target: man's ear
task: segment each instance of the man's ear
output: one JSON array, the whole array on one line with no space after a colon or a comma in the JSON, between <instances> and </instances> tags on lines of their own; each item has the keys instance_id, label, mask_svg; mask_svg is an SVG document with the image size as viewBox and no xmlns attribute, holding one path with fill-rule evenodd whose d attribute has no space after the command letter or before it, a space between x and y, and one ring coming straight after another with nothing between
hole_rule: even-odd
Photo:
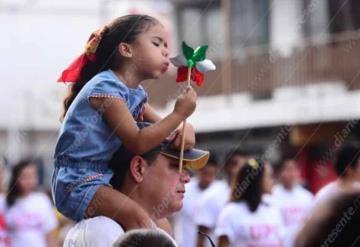
<instances>
[{"instance_id":1,"label":"man's ear","mask_svg":"<svg viewBox=\"0 0 360 247\"><path fill-rule=\"evenodd\" d=\"M143 181L147 166L147 163L141 156L137 155L133 157L130 163L130 169L131 177L136 181L134 182L140 183Z\"/></svg>"},{"instance_id":2,"label":"man's ear","mask_svg":"<svg viewBox=\"0 0 360 247\"><path fill-rule=\"evenodd\" d=\"M132 57L132 50L131 45L127 43L121 42L118 46L118 50L119 52L123 57L130 58Z\"/></svg>"}]
</instances>

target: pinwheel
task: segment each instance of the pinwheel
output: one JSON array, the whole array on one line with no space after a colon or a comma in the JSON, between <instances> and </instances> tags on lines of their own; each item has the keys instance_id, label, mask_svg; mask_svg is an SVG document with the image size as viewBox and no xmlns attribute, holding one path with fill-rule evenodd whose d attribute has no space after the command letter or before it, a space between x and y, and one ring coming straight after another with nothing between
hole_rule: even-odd
<instances>
[{"instance_id":1,"label":"pinwheel","mask_svg":"<svg viewBox=\"0 0 360 247\"><path fill-rule=\"evenodd\" d=\"M182 82L187 81L188 87L191 87L191 81L195 82L198 87L202 86L205 78L204 73L210 70L214 70L217 68L212 61L206 58L206 54L208 47L207 45L203 45L196 48L195 50L189 46L184 42L182 42L182 54L170 59L174 66L178 67L176 82ZM184 133L186 121L184 119L182 129L182 137L180 158L179 165L179 169L182 173L183 164L184 142Z\"/></svg>"}]
</instances>

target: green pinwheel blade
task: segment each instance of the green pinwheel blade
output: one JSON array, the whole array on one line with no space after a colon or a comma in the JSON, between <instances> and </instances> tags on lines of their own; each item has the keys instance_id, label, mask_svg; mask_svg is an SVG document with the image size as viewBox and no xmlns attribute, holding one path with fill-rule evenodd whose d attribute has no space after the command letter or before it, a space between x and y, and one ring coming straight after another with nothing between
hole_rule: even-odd
<instances>
[{"instance_id":1,"label":"green pinwheel blade","mask_svg":"<svg viewBox=\"0 0 360 247\"><path fill-rule=\"evenodd\" d=\"M197 48L196 49L193 54L192 59L195 63L198 62L202 61L206 58L206 54L208 47L208 45L203 45L205 46L201 46Z\"/></svg>"},{"instance_id":2,"label":"green pinwheel blade","mask_svg":"<svg viewBox=\"0 0 360 247\"><path fill-rule=\"evenodd\" d=\"M182 44L182 48L183 54L187 61L188 60L192 59L192 58L194 54L194 50L183 41Z\"/></svg>"}]
</instances>

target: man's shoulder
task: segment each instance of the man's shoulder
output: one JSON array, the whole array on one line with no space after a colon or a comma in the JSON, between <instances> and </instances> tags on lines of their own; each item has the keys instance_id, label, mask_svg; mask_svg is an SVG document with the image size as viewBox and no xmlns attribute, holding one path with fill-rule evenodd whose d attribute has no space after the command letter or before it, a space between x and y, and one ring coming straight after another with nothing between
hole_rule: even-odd
<instances>
[{"instance_id":1,"label":"man's shoulder","mask_svg":"<svg viewBox=\"0 0 360 247\"><path fill-rule=\"evenodd\" d=\"M303 199L312 200L313 200L314 196L311 192L300 185L297 185L295 189L296 194Z\"/></svg>"},{"instance_id":2,"label":"man's shoulder","mask_svg":"<svg viewBox=\"0 0 360 247\"><path fill-rule=\"evenodd\" d=\"M229 190L229 185L225 182L227 181L219 180L218 181L214 181L210 186L205 192L204 195L211 197L215 197L218 196L219 193L228 192Z\"/></svg>"},{"instance_id":3,"label":"man's shoulder","mask_svg":"<svg viewBox=\"0 0 360 247\"><path fill-rule=\"evenodd\" d=\"M284 192L284 189L282 185L280 184L275 184L273 187L272 191L272 195L274 196L278 196L280 195L281 197Z\"/></svg>"},{"instance_id":4,"label":"man's shoulder","mask_svg":"<svg viewBox=\"0 0 360 247\"><path fill-rule=\"evenodd\" d=\"M229 214L236 214L234 215L245 214L245 213L247 214L249 210L247 205L246 203L242 201L238 202L234 202L230 201L232 202L227 203L222 210L223 212L227 212Z\"/></svg>"},{"instance_id":5,"label":"man's shoulder","mask_svg":"<svg viewBox=\"0 0 360 247\"><path fill-rule=\"evenodd\" d=\"M299 184L294 186L294 188L290 191L286 191L286 190L283 185L279 184L275 185L274 185L273 191L272 194L276 197L282 197L289 198L293 197L305 199L311 199L313 198L313 194L309 191L303 187Z\"/></svg>"},{"instance_id":6,"label":"man's shoulder","mask_svg":"<svg viewBox=\"0 0 360 247\"><path fill-rule=\"evenodd\" d=\"M335 195L340 193L340 189L337 185L336 182L332 182L324 186L316 193L315 197L316 201L327 199Z\"/></svg>"},{"instance_id":7,"label":"man's shoulder","mask_svg":"<svg viewBox=\"0 0 360 247\"><path fill-rule=\"evenodd\" d=\"M214 205L218 205L222 207L230 198L230 190L229 185L225 182L227 181L215 181L217 182L213 182L213 183L210 188L209 188L200 196L199 201L200 204L207 205L213 204Z\"/></svg>"},{"instance_id":8,"label":"man's shoulder","mask_svg":"<svg viewBox=\"0 0 360 247\"><path fill-rule=\"evenodd\" d=\"M108 246L112 246L115 241L125 232L120 225L116 222L110 218L102 216L86 219L79 222L74 226L70 230L67 235L63 247L89 247L102 246L106 247Z\"/></svg>"}]
</instances>

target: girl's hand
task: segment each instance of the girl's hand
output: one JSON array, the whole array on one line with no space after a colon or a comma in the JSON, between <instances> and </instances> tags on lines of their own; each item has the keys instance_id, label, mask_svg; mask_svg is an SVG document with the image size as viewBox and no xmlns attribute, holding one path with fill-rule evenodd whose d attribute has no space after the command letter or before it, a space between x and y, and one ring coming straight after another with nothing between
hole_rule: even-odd
<instances>
[{"instance_id":1,"label":"girl's hand","mask_svg":"<svg viewBox=\"0 0 360 247\"><path fill-rule=\"evenodd\" d=\"M194 147L195 143L195 132L193 126L190 124L186 123L185 125L184 136L185 134L184 143L184 150L188 150ZM182 133L182 125L181 125L174 131L174 135L172 139L173 141L173 148L180 150L181 149Z\"/></svg>"},{"instance_id":2,"label":"girl's hand","mask_svg":"<svg viewBox=\"0 0 360 247\"><path fill-rule=\"evenodd\" d=\"M174 109L174 112L178 114L183 118L181 119L185 119L188 117L194 112L196 105L196 103L197 95L195 91L192 87L188 87L186 90L176 101Z\"/></svg>"}]
</instances>

